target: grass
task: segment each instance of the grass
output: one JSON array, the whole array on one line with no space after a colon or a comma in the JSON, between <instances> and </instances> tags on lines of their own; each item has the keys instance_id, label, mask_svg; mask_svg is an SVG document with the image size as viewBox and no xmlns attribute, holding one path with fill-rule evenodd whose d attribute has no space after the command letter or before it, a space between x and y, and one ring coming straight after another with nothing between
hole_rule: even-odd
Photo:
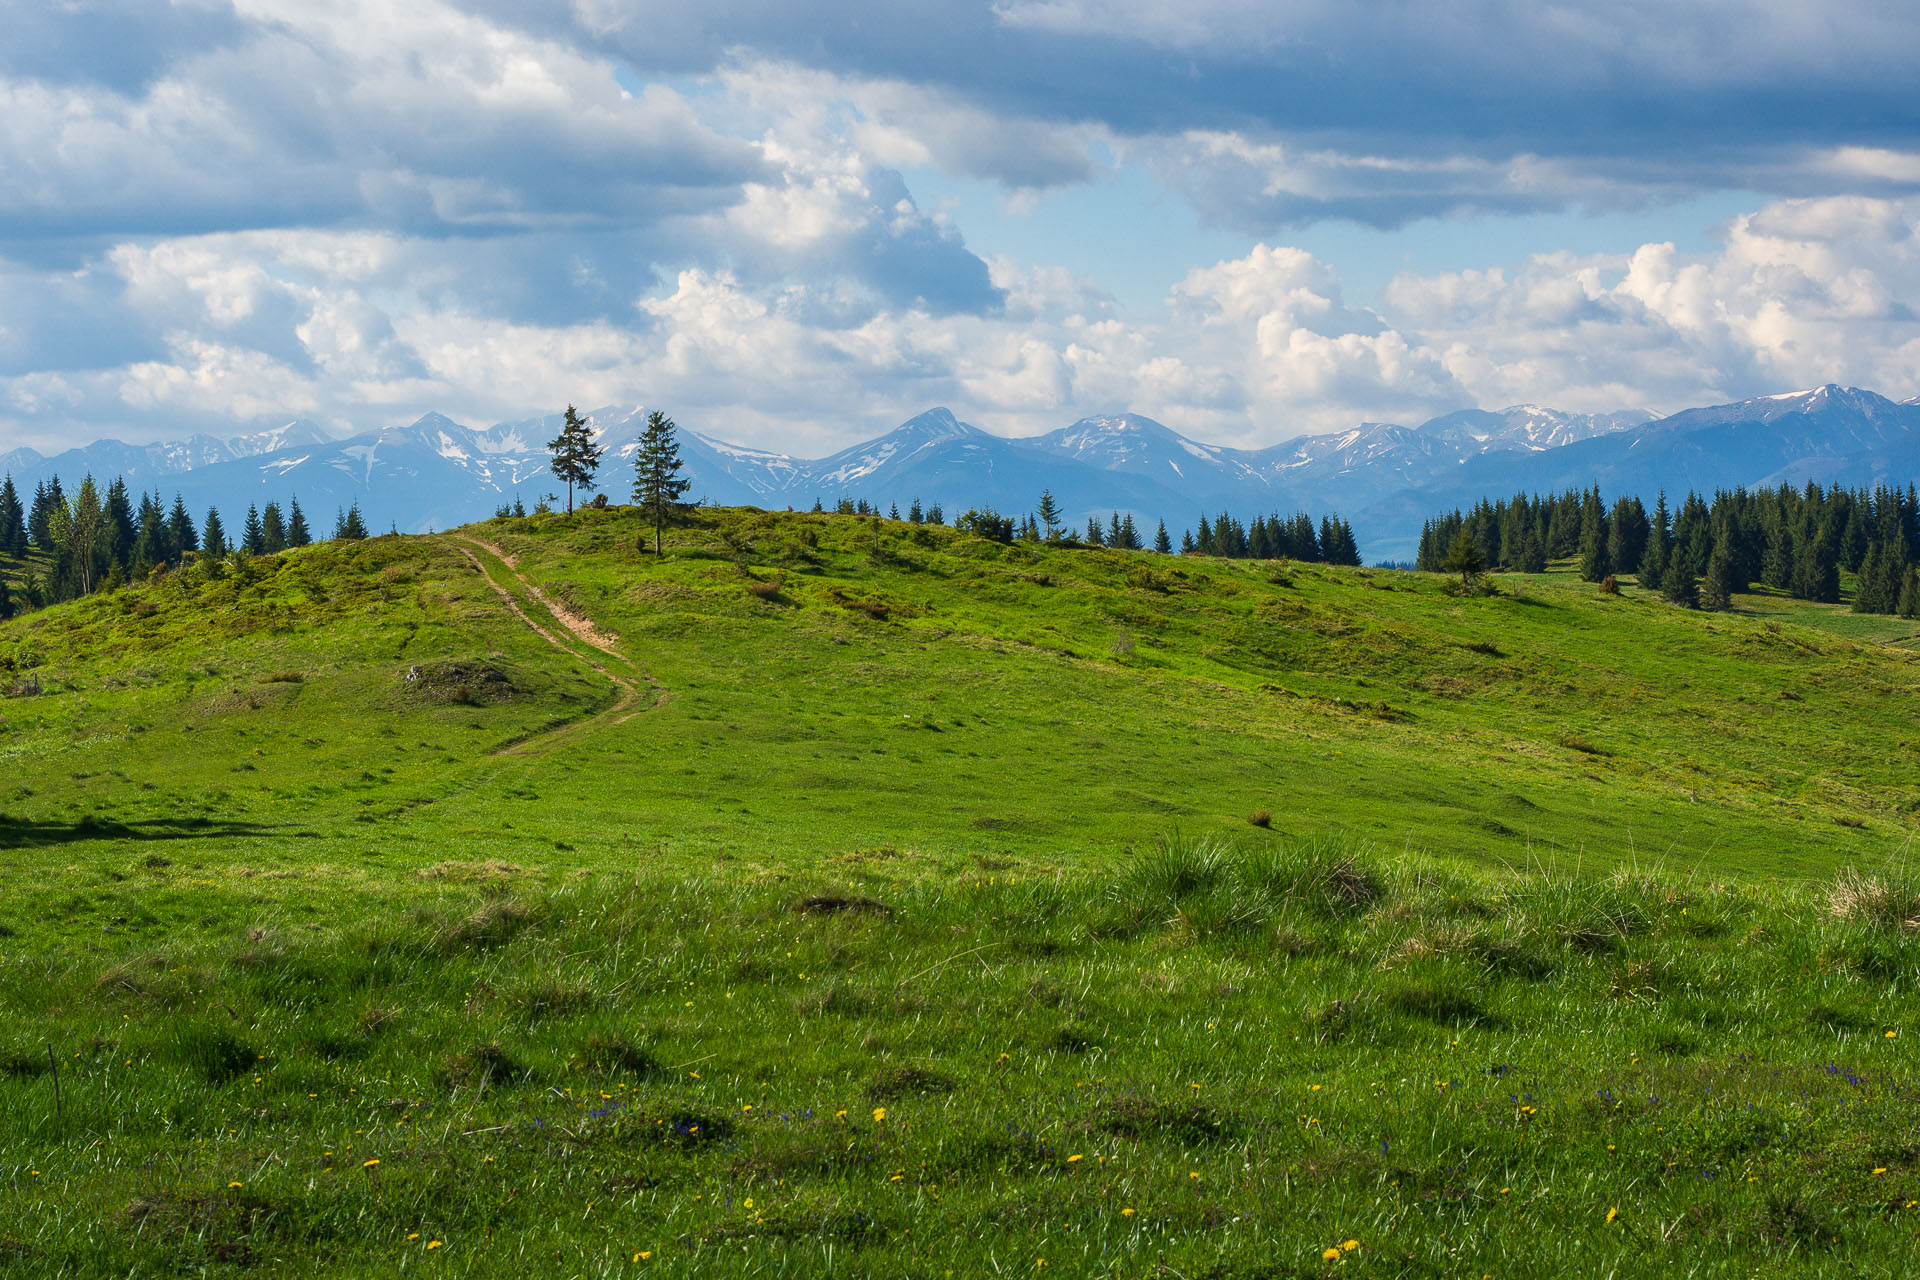
<instances>
[{"instance_id":1,"label":"grass","mask_svg":"<svg viewBox=\"0 0 1920 1280\"><path fill-rule=\"evenodd\" d=\"M1920 1142L1907 1054L1920 892L1910 874L1913 655L1877 620L1765 597L1709 617L1543 575L1464 601L1426 575L999 546L928 528L820 516L702 512L657 559L634 551L639 521L618 510L489 522L460 534L311 547L218 579L193 572L1 624L0 705L0 1273L723 1275L1102 1275L1910 1275L1920 1257Z\"/></svg>"},{"instance_id":2,"label":"grass","mask_svg":"<svg viewBox=\"0 0 1920 1280\"><path fill-rule=\"evenodd\" d=\"M34 1276L286 1270L374 1276L422 1266L468 1275L923 1275L1051 1272L1092 1275L1901 1275L1920 1262L1920 1127L1909 1055L1915 882L1864 873L1793 889L1634 873L1592 879L1463 874L1326 839L1302 844L1187 842L1141 852L1107 876L1040 877L961 867L936 878L849 865L744 883L614 872L548 878L506 868L446 868L382 911L253 913L248 926L187 930L118 955L75 949L21 917L0 982L5 1013L0 1255ZM58 1110L47 1044L62 1066Z\"/></svg>"}]
</instances>

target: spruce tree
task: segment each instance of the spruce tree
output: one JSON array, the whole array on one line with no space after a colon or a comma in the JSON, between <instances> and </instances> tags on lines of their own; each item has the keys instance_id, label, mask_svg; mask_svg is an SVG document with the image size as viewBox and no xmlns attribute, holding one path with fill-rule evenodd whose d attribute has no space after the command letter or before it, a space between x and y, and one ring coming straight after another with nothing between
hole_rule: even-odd
<instances>
[{"instance_id":1,"label":"spruce tree","mask_svg":"<svg viewBox=\"0 0 1920 1280\"><path fill-rule=\"evenodd\" d=\"M927 514L928 523L934 525L944 525L945 521L943 509L940 503L936 501L929 508Z\"/></svg>"},{"instance_id":2,"label":"spruce tree","mask_svg":"<svg viewBox=\"0 0 1920 1280\"><path fill-rule=\"evenodd\" d=\"M1659 495L1649 531L1648 538L1637 569L1638 582L1643 589L1663 590L1670 557L1670 518L1665 493L1663 489Z\"/></svg>"},{"instance_id":3,"label":"spruce tree","mask_svg":"<svg viewBox=\"0 0 1920 1280\"><path fill-rule=\"evenodd\" d=\"M106 501L107 537L109 554L114 564L124 573L131 563L138 534L131 499L123 478L117 477L108 489Z\"/></svg>"},{"instance_id":4,"label":"spruce tree","mask_svg":"<svg viewBox=\"0 0 1920 1280\"><path fill-rule=\"evenodd\" d=\"M275 554L286 549L287 543L287 531L283 516L277 502L268 502L261 514L262 538L263 551L267 554Z\"/></svg>"},{"instance_id":5,"label":"spruce tree","mask_svg":"<svg viewBox=\"0 0 1920 1280\"><path fill-rule=\"evenodd\" d=\"M223 558L230 549L222 522L216 507L209 507L202 529L202 548L204 556L209 560Z\"/></svg>"},{"instance_id":6,"label":"spruce tree","mask_svg":"<svg viewBox=\"0 0 1920 1280\"><path fill-rule=\"evenodd\" d=\"M357 500L345 511L338 514L332 539L340 541L354 541L367 539L367 530Z\"/></svg>"},{"instance_id":7,"label":"spruce tree","mask_svg":"<svg viewBox=\"0 0 1920 1280\"><path fill-rule=\"evenodd\" d=\"M1713 611L1731 610L1733 594L1737 585L1734 563L1735 552L1730 539L1718 540L1707 563L1704 579L1699 590L1699 603L1701 608Z\"/></svg>"},{"instance_id":8,"label":"spruce tree","mask_svg":"<svg viewBox=\"0 0 1920 1280\"><path fill-rule=\"evenodd\" d=\"M287 545L291 548L301 548L311 544L312 538L308 524L296 496L290 500L287 531Z\"/></svg>"},{"instance_id":9,"label":"spruce tree","mask_svg":"<svg viewBox=\"0 0 1920 1280\"><path fill-rule=\"evenodd\" d=\"M1061 522L1061 512L1056 500L1048 489L1043 489L1038 502L1037 513L1039 520L1044 527L1045 536L1050 540L1057 536L1057 527Z\"/></svg>"},{"instance_id":10,"label":"spruce tree","mask_svg":"<svg viewBox=\"0 0 1920 1280\"><path fill-rule=\"evenodd\" d=\"M256 505L250 504L241 540L241 547L250 554L257 556L265 553L265 540L261 517Z\"/></svg>"},{"instance_id":11,"label":"spruce tree","mask_svg":"<svg viewBox=\"0 0 1920 1280\"><path fill-rule=\"evenodd\" d=\"M27 526L32 543L36 549L51 553L53 540L50 530L51 515L54 509L64 504L65 496L58 476L54 475L48 480L37 485L34 499L28 515Z\"/></svg>"},{"instance_id":12,"label":"spruce tree","mask_svg":"<svg viewBox=\"0 0 1920 1280\"><path fill-rule=\"evenodd\" d=\"M1682 607L1693 608L1699 605L1699 595L1696 578L1684 556L1676 554L1669 558L1660 586L1661 592L1669 602Z\"/></svg>"},{"instance_id":13,"label":"spruce tree","mask_svg":"<svg viewBox=\"0 0 1920 1280\"><path fill-rule=\"evenodd\" d=\"M200 544L199 536L185 507L183 498L178 493L168 518L167 528L169 559L176 564L183 560L186 552L199 550Z\"/></svg>"},{"instance_id":14,"label":"spruce tree","mask_svg":"<svg viewBox=\"0 0 1920 1280\"><path fill-rule=\"evenodd\" d=\"M1171 540L1163 518L1158 522L1153 548L1156 553L1169 554L1172 550Z\"/></svg>"},{"instance_id":15,"label":"spruce tree","mask_svg":"<svg viewBox=\"0 0 1920 1280\"><path fill-rule=\"evenodd\" d=\"M564 423L560 433L548 446L553 458L551 466L553 473L567 484L568 515L573 513L575 486L587 487L591 485L605 449L595 445L590 428L578 415L574 406L569 404L565 411ZM651 431L654 414L649 416L649 427Z\"/></svg>"},{"instance_id":16,"label":"spruce tree","mask_svg":"<svg viewBox=\"0 0 1920 1280\"><path fill-rule=\"evenodd\" d=\"M1478 540L1464 526L1455 537L1444 563L1445 570L1460 573L1462 591L1473 591L1486 566Z\"/></svg>"},{"instance_id":17,"label":"spruce tree","mask_svg":"<svg viewBox=\"0 0 1920 1280\"><path fill-rule=\"evenodd\" d=\"M1546 572L1547 561L1544 549L1532 528L1528 527L1522 531L1515 566L1520 572L1534 574Z\"/></svg>"},{"instance_id":18,"label":"spruce tree","mask_svg":"<svg viewBox=\"0 0 1920 1280\"><path fill-rule=\"evenodd\" d=\"M909 522L918 525L925 523L925 513L920 501L917 496L912 499L907 517Z\"/></svg>"},{"instance_id":19,"label":"spruce tree","mask_svg":"<svg viewBox=\"0 0 1920 1280\"><path fill-rule=\"evenodd\" d=\"M0 556L18 560L25 556L27 535L24 521L25 513L10 473L0 480Z\"/></svg>"},{"instance_id":20,"label":"spruce tree","mask_svg":"<svg viewBox=\"0 0 1920 1280\"><path fill-rule=\"evenodd\" d=\"M1095 516L1089 516L1085 537L1086 542L1094 546L1101 546L1105 544L1105 540L1101 524Z\"/></svg>"},{"instance_id":21,"label":"spruce tree","mask_svg":"<svg viewBox=\"0 0 1920 1280\"><path fill-rule=\"evenodd\" d=\"M1596 498L1584 509L1579 550L1581 578L1585 581L1597 584L1614 573L1609 547L1609 532L1604 512Z\"/></svg>"},{"instance_id":22,"label":"spruce tree","mask_svg":"<svg viewBox=\"0 0 1920 1280\"><path fill-rule=\"evenodd\" d=\"M662 530L668 518L679 510L680 500L691 487L691 480L683 476L673 420L656 409L649 414L634 460L635 475L632 498L654 527L656 558L662 554Z\"/></svg>"}]
</instances>

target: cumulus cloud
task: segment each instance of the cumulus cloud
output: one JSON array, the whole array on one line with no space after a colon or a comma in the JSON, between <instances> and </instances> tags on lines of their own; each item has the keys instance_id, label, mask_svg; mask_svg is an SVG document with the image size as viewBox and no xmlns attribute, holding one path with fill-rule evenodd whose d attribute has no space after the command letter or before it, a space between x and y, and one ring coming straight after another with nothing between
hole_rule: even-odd
<instances>
[{"instance_id":1,"label":"cumulus cloud","mask_svg":"<svg viewBox=\"0 0 1920 1280\"><path fill-rule=\"evenodd\" d=\"M997 431L1040 432L1082 412L1134 408L1206 438L1254 445L1368 418L1410 420L1460 406L1533 400L1575 409L1664 408L1833 379L1913 393L1920 104L1908 90L1920 13L1859 0L1810 7L1781 0L1626 0L1606 11L1483 0L1395 4L1013 0L979 3L718 0L688 9L630 0L178 0L0 4L0 439L57 444L84 430L147 438L302 414L361 428L431 408L486 421L573 402L670 401L699 429L774 448L830 449L940 401ZM1286 243L1289 227L1332 217L1388 227L1428 216L1640 205L1728 188L1770 193L1706 255L1654 243L1614 256L1539 255L1517 266L1398 277L1374 308L1346 299L1336 267ZM1122 170L1142 172L1251 245L1169 280L1164 309L1124 315L1102 282L1041 262L981 258L948 212L909 184L926 169L997 186L1016 210Z\"/></svg>"}]
</instances>

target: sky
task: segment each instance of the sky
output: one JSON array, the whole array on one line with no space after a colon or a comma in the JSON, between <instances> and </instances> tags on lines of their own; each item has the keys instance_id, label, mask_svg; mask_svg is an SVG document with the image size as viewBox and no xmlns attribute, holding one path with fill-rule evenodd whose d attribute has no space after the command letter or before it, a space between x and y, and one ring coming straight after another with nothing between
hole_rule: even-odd
<instances>
[{"instance_id":1,"label":"sky","mask_svg":"<svg viewBox=\"0 0 1920 1280\"><path fill-rule=\"evenodd\" d=\"M231 435L303 417L340 434L403 423L432 409L477 426L580 406L645 404L710 437L814 457L872 436L935 404L1001 435L1037 434L1094 413L1139 411L1199 440L1253 448L1367 421L1413 422L1466 406L1669 411L1831 382L1920 395L1920 99L1920 7L1894 0L1406 0L1357 6L1349 0L702 0L0 0L0 449Z\"/></svg>"}]
</instances>

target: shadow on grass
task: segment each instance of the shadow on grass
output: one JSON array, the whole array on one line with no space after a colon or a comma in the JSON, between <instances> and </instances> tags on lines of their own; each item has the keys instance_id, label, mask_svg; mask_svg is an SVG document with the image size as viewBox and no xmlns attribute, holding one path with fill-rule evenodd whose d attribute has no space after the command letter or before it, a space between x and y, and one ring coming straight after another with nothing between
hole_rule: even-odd
<instances>
[{"instance_id":1,"label":"shadow on grass","mask_svg":"<svg viewBox=\"0 0 1920 1280\"><path fill-rule=\"evenodd\" d=\"M140 842L177 840L230 838L273 834L278 829L255 823L223 821L201 817L165 818L129 823L89 816L72 822L39 821L0 814L0 850L30 847L53 846L96 840L128 840Z\"/></svg>"}]
</instances>

